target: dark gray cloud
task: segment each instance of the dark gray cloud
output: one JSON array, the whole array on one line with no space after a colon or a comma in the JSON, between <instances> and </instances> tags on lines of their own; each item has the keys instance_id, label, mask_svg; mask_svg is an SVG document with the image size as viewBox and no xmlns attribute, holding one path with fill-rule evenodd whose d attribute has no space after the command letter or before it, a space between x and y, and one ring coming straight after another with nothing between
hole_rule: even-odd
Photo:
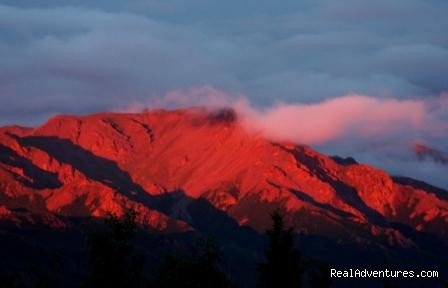
<instances>
[{"instance_id":1,"label":"dark gray cloud","mask_svg":"<svg viewBox=\"0 0 448 288\"><path fill-rule=\"evenodd\" d=\"M448 27L448 18L444 15L448 5L447 1L421 1L417 0L379 1L285 1L280 4L269 1L170 1L139 0L133 1L77 1L75 6L71 1L1 1L0 12L0 97L0 123L19 122L31 123L41 121L51 113L79 113L107 109L162 94L174 89L203 85L212 85L226 91L243 93L259 105L266 105L279 100L289 102L312 102L353 92L375 96L418 97L439 94L448 89L448 40L444 33Z\"/></svg>"}]
</instances>

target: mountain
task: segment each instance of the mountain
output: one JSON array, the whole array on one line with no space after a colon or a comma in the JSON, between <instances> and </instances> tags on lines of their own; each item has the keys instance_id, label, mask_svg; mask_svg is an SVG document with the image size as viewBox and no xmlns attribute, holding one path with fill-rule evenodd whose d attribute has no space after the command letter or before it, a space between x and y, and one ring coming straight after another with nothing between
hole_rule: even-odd
<instances>
[{"instance_id":1,"label":"mountain","mask_svg":"<svg viewBox=\"0 0 448 288\"><path fill-rule=\"evenodd\" d=\"M423 144L419 143L414 143L412 146L412 150L419 160L423 161L424 160L431 160L437 163L443 164L444 165L448 165L448 154L442 151L435 149Z\"/></svg>"},{"instance_id":2,"label":"mountain","mask_svg":"<svg viewBox=\"0 0 448 288\"><path fill-rule=\"evenodd\" d=\"M228 109L212 111L199 108L171 110L153 110L138 114L106 113L83 116L56 116L37 128L10 126L0 128L0 221L2 226L17 229L37 226L52 229L66 229L76 226L76 219L105 216L109 212L121 215L126 207L138 211L138 221L143 229L157 233L174 234L201 232L215 234L226 239L240 238L238 245L247 246L254 245L258 236L270 226L270 213L278 207L282 210L288 223L303 240L303 244L331 259L339 259L344 246L393 254L406 251L419 256L410 260L419 263L425 259L439 265L438 254L441 248L448 247L448 192L413 179L392 177L382 170L338 157L328 157L307 146L284 142L273 142L245 130L235 112ZM324 251L335 246L332 258ZM361 264L366 259L357 259Z\"/></svg>"}]
</instances>

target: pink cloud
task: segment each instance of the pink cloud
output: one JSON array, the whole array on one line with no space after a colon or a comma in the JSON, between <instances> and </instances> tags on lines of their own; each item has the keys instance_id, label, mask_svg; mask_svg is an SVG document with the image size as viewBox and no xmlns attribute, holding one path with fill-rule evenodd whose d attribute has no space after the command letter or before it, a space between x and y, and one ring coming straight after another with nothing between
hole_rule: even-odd
<instances>
[{"instance_id":1,"label":"pink cloud","mask_svg":"<svg viewBox=\"0 0 448 288\"><path fill-rule=\"evenodd\" d=\"M350 136L362 137L378 137L405 131L416 131L422 129L425 123L426 107L424 102L414 100L381 99L360 95L348 95L317 103L309 104L279 104L272 107L261 109L254 108L247 102L237 105L237 111L243 116L243 122L248 129L262 133L267 137L274 140L287 140L307 144L318 144Z\"/></svg>"}]
</instances>

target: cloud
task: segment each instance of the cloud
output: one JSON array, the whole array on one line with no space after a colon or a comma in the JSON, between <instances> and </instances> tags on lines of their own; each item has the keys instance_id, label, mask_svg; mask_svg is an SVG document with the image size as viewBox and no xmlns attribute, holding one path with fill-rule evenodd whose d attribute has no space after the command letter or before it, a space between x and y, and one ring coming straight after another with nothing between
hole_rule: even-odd
<instances>
[{"instance_id":1,"label":"cloud","mask_svg":"<svg viewBox=\"0 0 448 288\"><path fill-rule=\"evenodd\" d=\"M258 110L251 107L240 109L243 113L246 125L253 130L259 130L269 138L277 140L290 140L297 143L310 144L321 144L326 142L343 138L356 136L362 138L383 137L395 133L411 132L423 129L426 111L424 102L413 100L380 99L361 95L349 95L335 98L318 103L310 104L279 104L266 109Z\"/></svg>"},{"instance_id":2,"label":"cloud","mask_svg":"<svg viewBox=\"0 0 448 288\"><path fill-rule=\"evenodd\" d=\"M56 113L86 113L113 108L164 94L170 91L203 85L210 85L231 93L247 95L254 104L268 107L279 101L287 103L311 103L349 94L362 94L378 97L414 98L440 94L448 89L445 76L448 72L448 39L444 37L448 22L444 12L448 7L447 1L398 0L393 2L382 0L373 4L350 0L342 1L285 1L280 4L269 1L191 1L187 4L182 0L158 1L78 1L76 8L71 1L40 0L25 2L5 0L0 7L0 53L8 56L0 58L0 124L10 123L35 124Z\"/></svg>"},{"instance_id":3,"label":"cloud","mask_svg":"<svg viewBox=\"0 0 448 288\"><path fill-rule=\"evenodd\" d=\"M197 46L201 41L201 35L193 30L173 25L164 25L142 16L126 13L112 13L86 10L79 8L22 9L0 6L0 25L10 32L11 36L5 35L6 41L0 42L0 50L4 56L0 61L0 118L1 122L10 121L12 116L16 115L15 121L22 122L21 118L31 111L38 119L43 120L40 114L55 113L84 113L108 109L115 106L146 98L152 94L158 94L172 87L188 86L196 82L192 79L200 70L212 75L211 71L213 64L209 57L201 54L210 48Z\"/></svg>"},{"instance_id":4,"label":"cloud","mask_svg":"<svg viewBox=\"0 0 448 288\"><path fill-rule=\"evenodd\" d=\"M157 109L162 108L166 109L185 108L198 107L212 109L219 109L233 107L238 101L247 101L243 95L232 95L223 91L219 90L212 86L208 85L198 86L183 89L178 89L169 91L164 95L147 98L145 101L135 101L125 106L117 107L111 110L118 112L123 112L138 113L149 108Z\"/></svg>"}]
</instances>

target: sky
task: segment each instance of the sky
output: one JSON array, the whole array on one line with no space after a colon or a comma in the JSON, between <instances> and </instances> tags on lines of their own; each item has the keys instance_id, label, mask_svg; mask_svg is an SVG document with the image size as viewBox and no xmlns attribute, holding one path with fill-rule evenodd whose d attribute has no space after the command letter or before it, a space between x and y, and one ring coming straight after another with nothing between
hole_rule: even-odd
<instances>
[{"instance_id":1,"label":"sky","mask_svg":"<svg viewBox=\"0 0 448 288\"><path fill-rule=\"evenodd\" d=\"M408 150L410 143L418 141L442 151L448 151L448 33L448 1L444 0L341 0L287 0L279 2L260 0L235 1L197 0L129 0L70 1L64 0L0 0L0 124L37 125L56 113L81 114L146 106L179 106L227 104L238 109L251 128L261 130L270 138L290 140L315 146L325 152L357 157L394 173L419 177L441 186L448 187L447 166L432 161L416 162Z\"/></svg>"}]
</instances>

